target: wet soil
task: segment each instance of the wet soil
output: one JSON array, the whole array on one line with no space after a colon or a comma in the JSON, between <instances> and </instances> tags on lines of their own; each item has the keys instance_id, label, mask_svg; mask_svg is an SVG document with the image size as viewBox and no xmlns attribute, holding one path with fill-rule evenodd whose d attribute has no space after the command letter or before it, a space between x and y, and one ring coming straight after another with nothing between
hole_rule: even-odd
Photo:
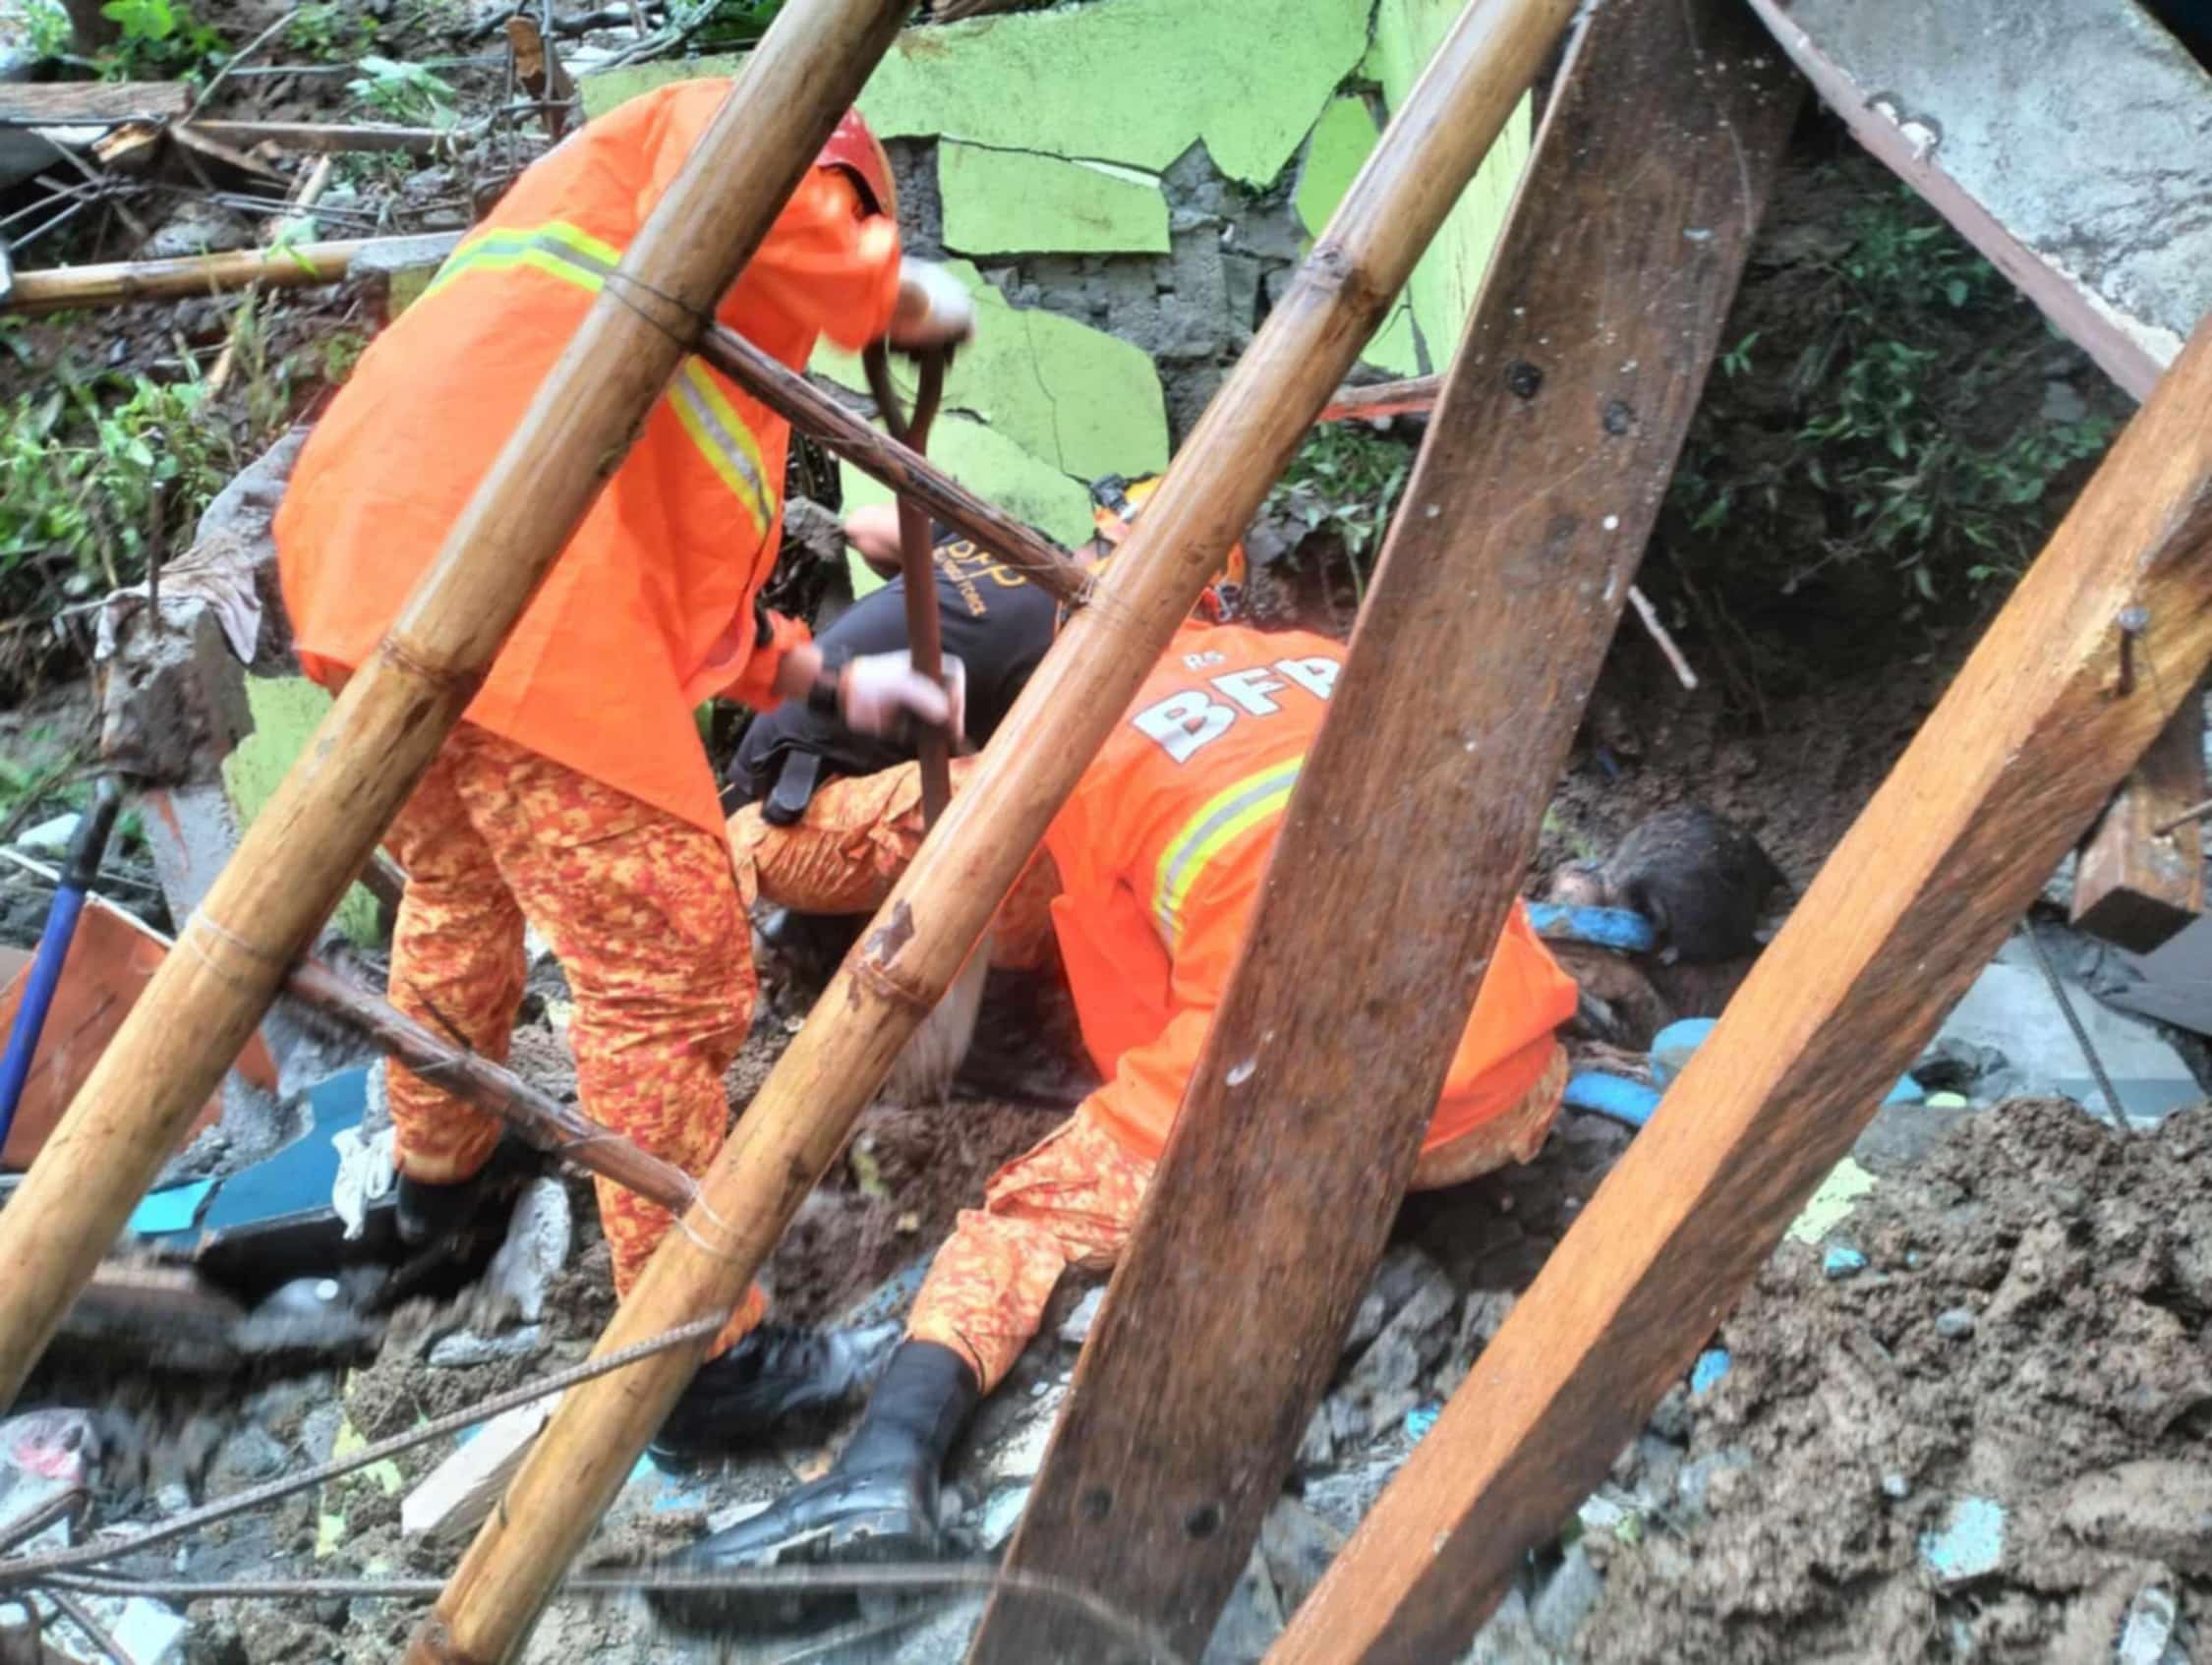
<instances>
[{"instance_id":1,"label":"wet soil","mask_svg":"<svg viewBox=\"0 0 2212 1665\"><path fill-rule=\"evenodd\" d=\"M2124 1139L2068 1102L2024 1100L1965 1120L1919 1167L1888 1177L1832 1237L1866 1254L1867 1270L1843 1281L1823 1275L1824 1247L1786 1243L1717 1338L1734 1362L1695 1410L1687 1460L1714 1465L1702 1509L1649 1522L1638 1544L1584 1539L1606 1565L1605 1592L1575 1656L1611 1665L1665 1659L1859 1663L1947 1659L2110 1661L2125 1608L2144 1590L2162 1591L2179 1607L2180 1636L2212 1621L2212 1106L2175 1116L2155 1133ZM1994 1505L2004 1524L1986 1570L1939 1574L1925 1547L1978 1504Z\"/></svg>"}]
</instances>

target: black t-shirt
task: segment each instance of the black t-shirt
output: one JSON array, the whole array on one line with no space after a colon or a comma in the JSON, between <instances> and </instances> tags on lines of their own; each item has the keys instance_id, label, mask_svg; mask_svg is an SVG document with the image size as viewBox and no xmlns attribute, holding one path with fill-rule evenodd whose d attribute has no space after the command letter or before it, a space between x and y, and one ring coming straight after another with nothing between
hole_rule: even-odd
<instances>
[{"instance_id":1,"label":"black t-shirt","mask_svg":"<svg viewBox=\"0 0 2212 1665\"><path fill-rule=\"evenodd\" d=\"M943 651L963 660L966 680L966 733L978 746L994 732L1053 641L1056 617L1055 598L963 538L938 527L934 550ZM912 747L852 732L795 698L754 718L743 737L728 776L741 802L767 797L794 753L818 759L820 775L869 774L912 759ZM855 656L899 651L907 647L902 575L856 602L817 638L820 648L848 648Z\"/></svg>"}]
</instances>

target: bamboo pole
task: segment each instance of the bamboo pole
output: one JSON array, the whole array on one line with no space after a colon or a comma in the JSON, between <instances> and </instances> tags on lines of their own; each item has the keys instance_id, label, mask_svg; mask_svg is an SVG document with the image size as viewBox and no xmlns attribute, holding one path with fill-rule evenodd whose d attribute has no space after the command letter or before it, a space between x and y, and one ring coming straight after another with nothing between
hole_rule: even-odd
<instances>
[{"instance_id":1,"label":"bamboo pole","mask_svg":"<svg viewBox=\"0 0 2212 1665\"><path fill-rule=\"evenodd\" d=\"M12 1403L57 1324L191 1119L251 1034L291 964L304 952L464 709L514 623L622 456L708 315L735 278L897 29L901 0L796 0L779 18L536 395L375 656L358 669L196 912L0 1220L0 1402Z\"/></svg>"},{"instance_id":2,"label":"bamboo pole","mask_svg":"<svg viewBox=\"0 0 2212 1665\"><path fill-rule=\"evenodd\" d=\"M825 447L898 492L920 503L933 518L959 532L1063 601L1078 603L1088 593L1089 577L1067 551L960 485L909 447L876 430L821 388L726 327L718 326L701 337L697 355Z\"/></svg>"},{"instance_id":3,"label":"bamboo pole","mask_svg":"<svg viewBox=\"0 0 2212 1665\"><path fill-rule=\"evenodd\" d=\"M80 308L208 295L252 286L308 287L342 281L353 258L376 247L378 239L305 243L281 250L251 250L205 256L68 267L17 273L11 290L0 301L0 312L36 316Z\"/></svg>"},{"instance_id":4,"label":"bamboo pole","mask_svg":"<svg viewBox=\"0 0 2212 1665\"><path fill-rule=\"evenodd\" d=\"M1077 614L982 755L969 788L957 797L726 1143L681 1230L669 1234L598 1345L601 1353L734 1305L920 1020L949 986L1049 823L1384 313L1573 10L1576 0L1472 0L1239 366L1212 402L1135 528L1095 603ZM697 1356L670 1352L571 1392L409 1647L414 1665L508 1660L687 1379Z\"/></svg>"}]
</instances>

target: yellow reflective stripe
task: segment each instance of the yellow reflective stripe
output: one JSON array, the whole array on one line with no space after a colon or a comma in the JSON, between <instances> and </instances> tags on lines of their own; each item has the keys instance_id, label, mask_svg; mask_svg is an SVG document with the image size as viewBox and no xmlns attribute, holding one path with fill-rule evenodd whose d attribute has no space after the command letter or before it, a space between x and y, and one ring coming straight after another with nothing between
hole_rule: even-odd
<instances>
[{"instance_id":1,"label":"yellow reflective stripe","mask_svg":"<svg viewBox=\"0 0 2212 1665\"><path fill-rule=\"evenodd\" d=\"M498 270L526 266L596 293L620 261L620 250L569 223L555 221L532 228L491 230L459 246L425 290L426 298L466 272Z\"/></svg>"},{"instance_id":2,"label":"yellow reflective stripe","mask_svg":"<svg viewBox=\"0 0 2212 1665\"><path fill-rule=\"evenodd\" d=\"M671 389L671 405L679 423L706 461L738 499L763 535L775 513L776 493L751 430L713 381L702 361L687 357ZM621 251L568 223L555 221L532 228L492 230L459 247L425 291L426 298L461 275L528 267L596 294L620 262Z\"/></svg>"},{"instance_id":3,"label":"yellow reflective stripe","mask_svg":"<svg viewBox=\"0 0 2212 1665\"><path fill-rule=\"evenodd\" d=\"M1303 755L1236 781L1207 801L1170 840L1158 860L1153 904L1154 917L1171 948L1181 937L1183 904L1203 871L1224 848L1262 822L1280 815L1287 805L1304 761Z\"/></svg>"},{"instance_id":4,"label":"yellow reflective stripe","mask_svg":"<svg viewBox=\"0 0 2212 1665\"><path fill-rule=\"evenodd\" d=\"M713 381L703 362L688 356L671 388L672 406L680 424L715 470L754 517L763 534L774 514L775 494L766 480L766 469L750 430Z\"/></svg>"}]
</instances>

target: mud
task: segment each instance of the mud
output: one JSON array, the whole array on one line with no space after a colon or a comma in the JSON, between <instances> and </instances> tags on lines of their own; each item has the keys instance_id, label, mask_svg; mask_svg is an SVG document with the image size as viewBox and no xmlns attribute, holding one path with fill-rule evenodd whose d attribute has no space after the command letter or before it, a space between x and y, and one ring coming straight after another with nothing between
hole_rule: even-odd
<instances>
[{"instance_id":1,"label":"mud","mask_svg":"<svg viewBox=\"0 0 2212 1665\"><path fill-rule=\"evenodd\" d=\"M2127 1141L2066 1101L2021 1101L1964 1121L1917 1168L1888 1177L1830 1239L1865 1253L1867 1269L1841 1281L1823 1274L1824 1247L1786 1243L1717 1338L1733 1365L1695 1407L1684 1470L1707 1473L1702 1497L1644 1522L1639 1542L1586 1533L1583 1544L1605 1576L1603 1593L1573 1656L1609 1665L1664 1659L1854 1662L1948 1659L2111 1661L2125 1611L2147 1589L2172 1601L2181 1646L2212 1623L2212 1107L2186 1112ZM1961 1507L1995 1506L2002 1532L1986 1571L1937 1572L1925 1548Z\"/></svg>"}]
</instances>

